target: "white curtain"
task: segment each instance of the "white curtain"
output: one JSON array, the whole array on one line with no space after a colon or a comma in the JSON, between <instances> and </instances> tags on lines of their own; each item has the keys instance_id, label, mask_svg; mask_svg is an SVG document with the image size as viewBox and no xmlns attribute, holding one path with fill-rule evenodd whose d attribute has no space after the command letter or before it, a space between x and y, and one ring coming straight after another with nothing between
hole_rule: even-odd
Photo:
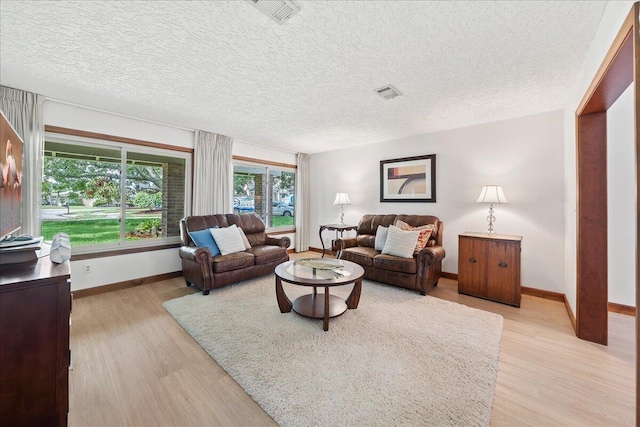
<instances>
[{"instance_id":1,"label":"white curtain","mask_svg":"<svg viewBox=\"0 0 640 427\"><path fill-rule=\"evenodd\" d=\"M197 130L195 137L194 162L194 172L193 215L206 215L232 213L233 209L233 167L232 158L233 138L226 136Z\"/></svg>"},{"instance_id":2,"label":"white curtain","mask_svg":"<svg viewBox=\"0 0 640 427\"><path fill-rule=\"evenodd\" d=\"M309 209L310 193L309 166L308 154L298 153L297 158L295 208L295 225L296 229L295 242L295 252L303 252L309 250L309 232L308 228L310 223L310 213Z\"/></svg>"},{"instance_id":3,"label":"white curtain","mask_svg":"<svg viewBox=\"0 0 640 427\"><path fill-rule=\"evenodd\" d=\"M22 139L24 143L22 171L22 227L19 233L37 236L41 236L41 190L43 163L44 141L44 124L43 115L44 97L36 94L0 85L0 109Z\"/></svg>"}]
</instances>

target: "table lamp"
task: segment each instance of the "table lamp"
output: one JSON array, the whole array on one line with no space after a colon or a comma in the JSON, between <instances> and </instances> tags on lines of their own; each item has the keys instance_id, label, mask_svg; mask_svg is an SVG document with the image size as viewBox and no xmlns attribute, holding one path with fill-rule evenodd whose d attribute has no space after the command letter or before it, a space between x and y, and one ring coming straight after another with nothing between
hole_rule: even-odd
<instances>
[{"instance_id":1,"label":"table lamp","mask_svg":"<svg viewBox=\"0 0 640 427\"><path fill-rule=\"evenodd\" d=\"M343 205L349 205L351 204L347 193L337 193L335 199L333 203L335 205L340 205L340 224L344 226L344 214Z\"/></svg>"},{"instance_id":2,"label":"table lamp","mask_svg":"<svg viewBox=\"0 0 640 427\"><path fill-rule=\"evenodd\" d=\"M490 203L489 211L489 215L487 216L487 220L489 223L488 234L494 234L493 224L495 220L493 204L507 204L508 202L504 194L503 190L501 186L493 185L483 186L480 195L476 201L478 203Z\"/></svg>"}]
</instances>

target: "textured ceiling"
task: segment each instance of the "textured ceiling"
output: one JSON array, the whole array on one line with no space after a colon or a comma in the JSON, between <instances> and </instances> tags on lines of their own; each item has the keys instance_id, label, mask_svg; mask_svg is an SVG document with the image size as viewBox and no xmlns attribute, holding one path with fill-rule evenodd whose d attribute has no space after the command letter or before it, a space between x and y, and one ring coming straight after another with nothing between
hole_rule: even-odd
<instances>
[{"instance_id":1,"label":"textured ceiling","mask_svg":"<svg viewBox=\"0 0 640 427\"><path fill-rule=\"evenodd\" d=\"M244 141L295 151L313 153L548 111L562 108L600 21L607 2L489 1L467 2L385 1L297 1L303 9L285 24L280 26L245 1L1 1L0 6L0 83L66 101L174 125L225 134ZM373 90L391 82L404 96L384 101Z\"/></svg>"}]
</instances>

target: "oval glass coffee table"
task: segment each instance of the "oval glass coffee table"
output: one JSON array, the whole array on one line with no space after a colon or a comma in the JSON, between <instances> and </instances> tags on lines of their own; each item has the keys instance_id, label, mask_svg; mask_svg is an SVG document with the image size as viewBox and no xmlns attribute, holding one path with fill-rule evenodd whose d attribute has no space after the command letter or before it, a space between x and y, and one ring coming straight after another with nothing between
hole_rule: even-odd
<instances>
[{"instance_id":1,"label":"oval glass coffee table","mask_svg":"<svg viewBox=\"0 0 640 427\"><path fill-rule=\"evenodd\" d=\"M357 309L360 297L364 269L359 265L349 261L333 259L310 258L290 261L278 265L275 270L276 280L276 296L281 313L290 312L292 308L296 313L309 318L323 319L323 330L328 332L329 318L341 315L348 309ZM296 285L312 287L314 292L298 298L292 303L283 291L282 281ZM337 296L329 294L329 287L346 285L354 283L353 290L347 299L343 300ZM324 293L317 293L317 287L324 287Z\"/></svg>"}]
</instances>

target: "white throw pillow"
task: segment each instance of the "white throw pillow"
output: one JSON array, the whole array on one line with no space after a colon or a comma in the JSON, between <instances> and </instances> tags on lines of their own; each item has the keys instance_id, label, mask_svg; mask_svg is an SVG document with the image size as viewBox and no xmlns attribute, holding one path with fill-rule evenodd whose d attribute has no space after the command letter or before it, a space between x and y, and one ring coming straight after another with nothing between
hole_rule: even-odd
<instances>
[{"instance_id":1,"label":"white throw pillow","mask_svg":"<svg viewBox=\"0 0 640 427\"><path fill-rule=\"evenodd\" d=\"M390 225L386 241L381 254L386 254L406 258L412 258L417 241L421 231L404 231L395 226Z\"/></svg>"},{"instance_id":2,"label":"white throw pillow","mask_svg":"<svg viewBox=\"0 0 640 427\"><path fill-rule=\"evenodd\" d=\"M246 235L243 230L243 229L238 227L237 229L242 239L245 249L251 249L251 246Z\"/></svg>"},{"instance_id":3,"label":"white throw pillow","mask_svg":"<svg viewBox=\"0 0 640 427\"><path fill-rule=\"evenodd\" d=\"M228 227L222 228L212 228L210 231L222 255L225 255L233 253L245 251L245 247L240 234L236 225L235 224Z\"/></svg>"},{"instance_id":4,"label":"white throw pillow","mask_svg":"<svg viewBox=\"0 0 640 427\"><path fill-rule=\"evenodd\" d=\"M378 251L382 251L386 242L388 233L388 227L380 226L377 227L374 248Z\"/></svg>"}]
</instances>

